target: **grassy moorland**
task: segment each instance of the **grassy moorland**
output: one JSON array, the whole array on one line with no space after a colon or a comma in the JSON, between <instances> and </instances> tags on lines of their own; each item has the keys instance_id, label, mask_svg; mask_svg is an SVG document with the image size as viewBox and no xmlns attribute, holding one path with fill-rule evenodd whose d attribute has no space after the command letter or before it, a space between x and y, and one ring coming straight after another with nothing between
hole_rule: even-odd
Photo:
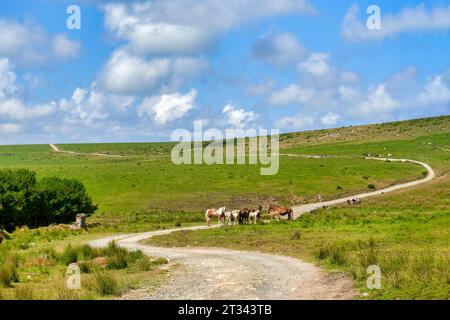
<instances>
[{"instance_id":1,"label":"grassy moorland","mask_svg":"<svg viewBox=\"0 0 450 320\"><path fill-rule=\"evenodd\" d=\"M27 168L37 172L37 178L52 176L79 179L100 209L90 219L89 231L73 231L65 229L40 228L36 230L18 229L0 244L0 278L6 279L2 289L0 284L0 298L27 298L26 292L33 292L32 298L101 298L119 295L144 280L150 288L163 280L164 273L159 272L156 264L144 272L142 257L134 258L123 253L99 252L86 254L78 247L86 240L117 232L132 232L203 223L204 208L225 205L234 208L275 202L292 205L313 201L319 193L326 200L366 190L371 183L377 188L422 177L424 168L411 164L362 160L366 153L423 160L435 168L439 178L426 185L363 201L360 206L344 206L319 210L296 221L191 232L183 232L152 238L152 243L163 245L204 245L248 249L285 254L315 262L331 270L344 271L353 277L358 288L370 298L386 299L401 298L447 298L450 289L449 260L450 234L450 116L386 124L287 134L280 136L282 153L334 155L326 159L308 159L280 156L280 172L274 176L261 176L257 165L196 165L174 166L170 160L171 143L91 144L59 145L60 149L78 152L120 154L123 158L54 153L48 145L0 146L0 168ZM66 255L86 265L89 271L82 276L87 286L74 297L61 288L67 264ZM365 287L366 267L371 264L380 264L383 276L381 291L368 291ZM108 268L108 259L116 260L118 255L125 259L121 269ZM106 265L95 265L94 260L99 257L106 259ZM113 291L101 291L104 285Z\"/></svg>"},{"instance_id":2,"label":"grassy moorland","mask_svg":"<svg viewBox=\"0 0 450 320\"><path fill-rule=\"evenodd\" d=\"M48 227L43 227L31 230L25 227L18 229L0 244L0 299L26 300L43 299L47 300L100 299L109 299L114 298L143 285L150 291L165 279L167 272L158 268L168 262L163 258L153 258L145 256L140 251L130 252L111 243L107 248L101 249L92 248L84 242L93 238L97 234L82 230L78 231L70 230L64 224ZM79 290L72 290L67 288L67 278L68 266L73 263L77 263L81 272L81 286Z\"/></svg>"},{"instance_id":3,"label":"grassy moorland","mask_svg":"<svg viewBox=\"0 0 450 320\"><path fill-rule=\"evenodd\" d=\"M148 240L151 244L184 246L194 244L200 246L216 246L264 251L294 256L318 263L328 269L347 272L354 280L361 293L368 293L364 297L379 299L448 299L450 294L450 139L449 128L438 123L436 127L440 129L417 137L408 137L404 139L389 139L390 134L384 133L385 141L379 138L363 143L359 141L348 141L309 145L290 145L288 152L303 154L327 154L351 158L366 153L386 155L391 154L395 157L416 159L426 161L436 169L438 177L429 184L366 200L359 206L343 206L318 210L291 223L285 222L209 230L196 232L180 232ZM367 273L365 268L374 264L379 265L382 273L382 290L368 290L366 286ZM435 122L427 119L424 123ZM390 127L398 128L401 124ZM414 124L422 124L416 120Z\"/></svg>"}]
</instances>

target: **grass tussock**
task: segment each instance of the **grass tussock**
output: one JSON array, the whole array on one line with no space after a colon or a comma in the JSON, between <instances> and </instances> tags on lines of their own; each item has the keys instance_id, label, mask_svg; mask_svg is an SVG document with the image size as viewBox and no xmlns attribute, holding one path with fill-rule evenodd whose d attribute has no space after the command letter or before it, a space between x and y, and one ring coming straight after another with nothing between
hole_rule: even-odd
<instances>
[{"instance_id":1,"label":"grass tussock","mask_svg":"<svg viewBox=\"0 0 450 320\"><path fill-rule=\"evenodd\" d=\"M18 267L18 258L16 255L12 254L8 256L7 256L2 265L0 265L0 286L5 287L10 287L13 282L17 282L19 280L18 275L17 269Z\"/></svg>"},{"instance_id":2,"label":"grass tussock","mask_svg":"<svg viewBox=\"0 0 450 320\"><path fill-rule=\"evenodd\" d=\"M97 272L94 276L94 282L93 287L99 295L104 296L106 296L119 295L121 292L118 280L114 276L113 274L105 272Z\"/></svg>"}]
</instances>

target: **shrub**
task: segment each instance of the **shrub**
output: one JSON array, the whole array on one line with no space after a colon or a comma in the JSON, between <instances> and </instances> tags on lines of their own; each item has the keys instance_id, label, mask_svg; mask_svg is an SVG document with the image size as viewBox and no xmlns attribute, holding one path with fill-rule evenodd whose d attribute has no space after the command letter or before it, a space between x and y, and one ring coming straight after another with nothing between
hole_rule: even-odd
<instances>
[{"instance_id":1,"label":"shrub","mask_svg":"<svg viewBox=\"0 0 450 320\"><path fill-rule=\"evenodd\" d=\"M60 256L59 255L59 259L63 264L68 265L72 263L76 263L78 261L79 253L77 249L73 247L69 244L64 250Z\"/></svg>"},{"instance_id":2,"label":"shrub","mask_svg":"<svg viewBox=\"0 0 450 320\"><path fill-rule=\"evenodd\" d=\"M18 260L17 256L13 255L11 255L6 257L5 261L3 263L0 267L0 286L6 287L10 287L12 282L17 282L18 280L18 275L17 270L18 264Z\"/></svg>"},{"instance_id":3,"label":"shrub","mask_svg":"<svg viewBox=\"0 0 450 320\"><path fill-rule=\"evenodd\" d=\"M87 194L83 184L76 180L71 179L47 178L37 182L35 172L27 170L22 169L18 170L0 170L0 228L4 228L8 231L12 231L18 226L26 225L30 227L37 227L52 224L73 222L78 213L92 214L97 208Z\"/></svg>"},{"instance_id":4,"label":"shrub","mask_svg":"<svg viewBox=\"0 0 450 320\"><path fill-rule=\"evenodd\" d=\"M80 262L79 264L78 262L79 269L80 267L80 272L86 274L91 272L91 269L89 264L85 262Z\"/></svg>"},{"instance_id":5,"label":"shrub","mask_svg":"<svg viewBox=\"0 0 450 320\"><path fill-rule=\"evenodd\" d=\"M148 271L152 270L153 266L153 264L151 260L146 257L144 257L136 262L136 264L139 270L144 271Z\"/></svg>"},{"instance_id":6,"label":"shrub","mask_svg":"<svg viewBox=\"0 0 450 320\"><path fill-rule=\"evenodd\" d=\"M99 272L94 275L95 283L96 287L95 288L98 293L103 296L112 295L116 295L120 293L118 282L113 276L105 272Z\"/></svg>"},{"instance_id":7,"label":"shrub","mask_svg":"<svg viewBox=\"0 0 450 320\"><path fill-rule=\"evenodd\" d=\"M181 222L179 221L175 221L174 226L177 227L181 227Z\"/></svg>"},{"instance_id":8,"label":"shrub","mask_svg":"<svg viewBox=\"0 0 450 320\"><path fill-rule=\"evenodd\" d=\"M137 268L142 271L149 271L153 269L153 267L164 264L167 264L168 262L169 261L165 258L161 257L153 260L147 257L143 257L137 261L136 264Z\"/></svg>"},{"instance_id":9,"label":"shrub","mask_svg":"<svg viewBox=\"0 0 450 320\"><path fill-rule=\"evenodd\" d=\"M367 188L368 186L368 190L369 189L373 190L377 188L376 187L374 184L368 184Z\"/></svg>"}]
</instances>

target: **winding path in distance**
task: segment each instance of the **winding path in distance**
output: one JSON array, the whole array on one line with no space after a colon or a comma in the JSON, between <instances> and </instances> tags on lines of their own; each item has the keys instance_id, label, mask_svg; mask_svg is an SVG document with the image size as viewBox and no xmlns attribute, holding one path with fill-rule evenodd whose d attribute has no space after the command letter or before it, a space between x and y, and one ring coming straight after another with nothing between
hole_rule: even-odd
<instances>
[{"instance_id":1,"label":"winding path in distance","mask_svg":"<svg viewBox=\"0 0 450 320\"><path fill-rule=\"evenodd\" d=\"M419 165L423 167L427 170L427 175L421 179L399 184L394 185L386 188L345 197L328 201L306 204L292 207L294 212L294 219L295 219L304 214L312 211L319 208L332 206L338 204L345 203L349 200L356 198L360 198L359 199L381 195L392 192L396 190L413 187L421 184L426 183L434 179L437 176L431 166L426 163L420 161L408 159L381 158L377 157L364 157L368 160L385 161L397 162L412 163ZM326 158L326 156L306 156L291 154L283 154L286 156L300 157L311 158Z\"/></svg>"},{"instance_id":2,"label":"winding path in distance","mask_svg":"<svg viewBox=\"0 0 450 320\"><path fill-rule=\"evenodd\" d=\"M351 280L341 274L328 274L315 265L291 257L255 252L232 250L217 248L200 248L196 247L180 248L158 247L142 244L142 240L183 230L205 230L207 226L190 227L114 236L91 241L91 245L97 247L107 246L109 242L114 241L120 246L132 250L140 250L145 254L151 256L163 256L174 262L181 262L181 266L170 272L169 280L152 292L147 292L145 288L133 291L123 297L125 299L186 299L190 300L215 299L225 300L234 299L239 300L254 299L352 299L356 297L357 293ZM328 201L308 204L294 207L294 215L298 217L306 213L319 208L344 203L353 198L364 198L388 193L396 190L416 186L430 181L436 177L434 170L426 163L414 160L405 159L375 158L367 157L366 160L409 162L423 166L429 172L425 178L392 186L382 189ZM321 156L286 155L291 156L313 158L323 158Z\"/></svg>"},{"instance_id":3,"label":"winding path in distance","mask_svg":"<svg viewBox=\"0 0 450 320\"><path fill-rule=\"evenodd\" d=\"M111 154L101 153L87 153L70 151L66 151L59 149L59 147L54 144L49 144L49 145L54 152L61 153L65 153L75 155L91 155L103 157L115 157L120 158L127 157L127 156Z\"/></svg>"}]
</instances>

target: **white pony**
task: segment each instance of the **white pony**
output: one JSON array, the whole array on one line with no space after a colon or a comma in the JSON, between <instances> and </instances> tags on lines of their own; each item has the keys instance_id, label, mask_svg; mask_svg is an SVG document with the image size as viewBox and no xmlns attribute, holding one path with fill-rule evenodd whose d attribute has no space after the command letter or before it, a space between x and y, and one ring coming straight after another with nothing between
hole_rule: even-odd
<instances>
[{"instance_id":1,"label":"white pony","mask_svg":"<svg viewBox=\"0 0 450 320\"><path fill-rule=\"evenodd\" d=\"M259 221L262 209L262 206L260 206L256 209L251 209L249 215L249 221L254 223L255 224Z\"/></svg>"},{"instance_id":2,"label":"white pony","mask_svg":"<svg viewBox=\"0 0 450 320\"><path fill-rule=\"evenodd\" d=\"M211 224L211 218L216 217L218 220L218 224L220 225L224 225L225 221L225 219L226 207L222 207L218 209L214 209L214 208L206 210L205 217L206 222L209 227Z\"/></svg>"},{"instance_id":3,"label":"white pony","mask_svg":"<svg viewBox=\"0 0 450 320\"><path fill-rule=\"evenodd\" d=\"M225 219L226 225L235 225L238 221L239 215L239 211L241 210L233 210L235 211L226 210L225 215Z\"/></svg>"}]
</instances>

